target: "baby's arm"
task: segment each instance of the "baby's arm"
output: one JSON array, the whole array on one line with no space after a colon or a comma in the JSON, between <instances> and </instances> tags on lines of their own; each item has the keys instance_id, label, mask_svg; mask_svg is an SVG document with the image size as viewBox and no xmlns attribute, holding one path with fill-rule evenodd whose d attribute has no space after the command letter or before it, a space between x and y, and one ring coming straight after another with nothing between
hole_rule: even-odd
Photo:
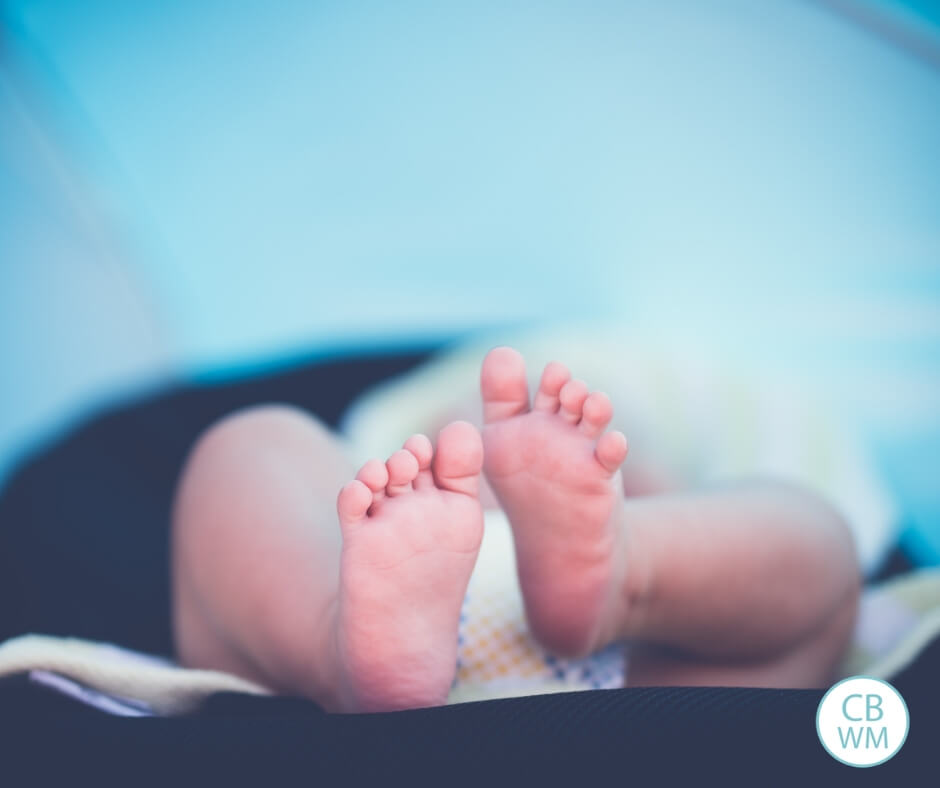
<instances>
[{"instance_id":1,"label":"baby's arm","mask_svg":"<svg viewBox=\"0 0 940 788\"><path fill-rule=\"evenodd\" d=\"M741 684L787 686L820 686L829 683L852 629L857 608L860 580L852 537L839 514L814 494L783 483L753 482L712 488L702 491L628 499L628 567L618 615L621 635L653 645L653 649L639 649L631 666L631 683L664 684Z\"/></svg>"}]
</instances>

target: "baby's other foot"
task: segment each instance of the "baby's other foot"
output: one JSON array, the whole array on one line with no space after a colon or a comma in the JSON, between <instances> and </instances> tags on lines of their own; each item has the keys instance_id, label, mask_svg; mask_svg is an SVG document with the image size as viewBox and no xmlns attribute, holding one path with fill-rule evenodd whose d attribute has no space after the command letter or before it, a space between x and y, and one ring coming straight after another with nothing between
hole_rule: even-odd
<instances>
[{"instance_id":1,"label":"baby's other foot","mask_svg":"<svg viewBox=\"0 0 940 788\"><path fill-rule=\"evenodd\" d=\"M426 436L415 435L385 463L370 460L339 494L338 511L343 537L339 593L337 602L335 636L347 708L373 712L444 704L455 674L459 618L461 606L482 539L483 521L478 495L483 450L479 432L467 422L454 422L441 430L435 451Z\"/></svg>"},{"instance_id":2,"label":"baby's other foot","mask_svg":"<svg viewBox=\"0 0 940 788\"><path fill-rule=\"evenodd\" d=\"M606 644L605 621L610 620L623 573L624 503L619 468L627 453L627 441L621 432L604 432L612 416L612 404L603 393L592 393L560 363L547 364L531 408L523 358L517 351L504 346L490 352L482 364L481 383L484 411L485 474L513 528L519 579L530 629L546 648L564 656L580 656Z\"/></svg>"}]
</instances>

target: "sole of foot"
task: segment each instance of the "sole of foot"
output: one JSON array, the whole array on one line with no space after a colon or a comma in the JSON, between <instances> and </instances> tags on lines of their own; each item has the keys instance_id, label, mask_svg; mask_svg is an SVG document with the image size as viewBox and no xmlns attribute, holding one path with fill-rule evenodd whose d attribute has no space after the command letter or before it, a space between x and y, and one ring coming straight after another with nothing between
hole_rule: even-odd
<instances>
[{"instance_id":1,"label":"sole of foot","mask_svg":"<svg viewBox=\"0 0 940 788\"><path fill-rule=\"evenodd\" d=\"M601 392L590 393L585 383L573 379L567 368L558 362L547 364L534 400L530 402L524 359L518 352L505 346L492 350L484 360L481 372L484 421L485 474L513 528L518 573L530 629L546 648L562 656L581 656L603 644L605 621L611 614L623 572L625 527L623 491L619 468L627 454L627 440L621 432L605 431L613 415L610 400Z\"/></svg>"},{"instance_id":2,"label":"sole of foot","mask_svg":"<svg viewBox=\"0 0 940 788\"><path fill-rule=\"evenodd\" d=\"M478 497L483 451L480 433L467 422L453 422L440 431L436 449L426 436L415 435L384 463L375 459L365 464L354 479L340 491L337 507L343 538L339 591L335 608L334 642L344 706L349 711L384 711L444 704L455 674L458 627L461 606L482 539L483 519Z\"/></svg>"}]
</instances>

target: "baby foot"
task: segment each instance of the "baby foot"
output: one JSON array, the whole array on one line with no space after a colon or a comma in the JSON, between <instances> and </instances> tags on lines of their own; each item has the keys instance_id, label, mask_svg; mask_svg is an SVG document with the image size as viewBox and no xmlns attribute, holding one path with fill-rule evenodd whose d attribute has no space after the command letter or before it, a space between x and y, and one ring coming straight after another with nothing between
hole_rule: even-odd
<instances>
[{"instance_id":1,"label":"baby foot","mask_svg":"<svg viewBox=\"0 0 940 788\"><path fill-rule=\"evenodd\" d=\"M483 522L478 496L483 445L478 431L467 422L454 422L440 431L436 453L425 435L415 435L385 463L372 459L339 494L338 511L343 537L339 593L336 610L335 635L346 707L361 711L380 711L444 704L455 674L459 614L482 538Z\"/></svg>"},{"instance_id":2,"label":"baby foot","mask_svg":"<svg viewBox=\"0 0 940 788\"><path fill-rule=\"evenodd\" d=\"M612 417L612 405L604 393L592 393L562 365L554 362L546 366L531 410L523 358L517 351L503 346L490 352L482 364L481 385L484 409L485 474L513 528L519 579L530 629L546 648L564 656L581 656L604 644L604 621L609 619L623 572L624 502L618 470L627 453L627 441L621 432L603 432Z\"/></svg>"}]
</instances>

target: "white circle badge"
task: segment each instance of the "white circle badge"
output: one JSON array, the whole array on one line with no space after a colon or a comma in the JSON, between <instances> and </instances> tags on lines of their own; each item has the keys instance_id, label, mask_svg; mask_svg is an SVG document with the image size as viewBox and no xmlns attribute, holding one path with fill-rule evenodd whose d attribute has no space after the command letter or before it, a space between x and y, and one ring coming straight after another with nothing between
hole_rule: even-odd
<instances>
[{"instance_id":1,"label":"white circle badge","mask_svg":"<svg viewBox=\"0 0 940 788\"><path fill-rule=\"evenodd\" d=\"M910 723L909 714L905 701L893 686L882 680L865 676L855 676L841 681L831 687L822 698L817 711L817 732L822 745L838 761L856 767L871 767L889 760L901 749L907 737Z\"/></svg>"}]
</instances>

